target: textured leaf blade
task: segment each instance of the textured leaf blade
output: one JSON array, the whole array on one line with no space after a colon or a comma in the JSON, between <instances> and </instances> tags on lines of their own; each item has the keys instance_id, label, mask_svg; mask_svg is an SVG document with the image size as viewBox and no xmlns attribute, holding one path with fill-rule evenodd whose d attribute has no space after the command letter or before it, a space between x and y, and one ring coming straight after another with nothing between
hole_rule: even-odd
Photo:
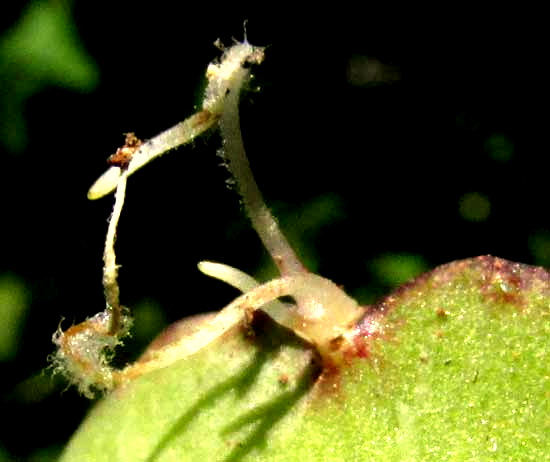
<instances>
[{"instance_id":1,"label":"textured leaf blade","mask_svg":"<svg viewBox=\"0 0 550 462\"><path fill-rule=\"evenodd\" d=\"M360 357L350 358L349 363L319 377L312 350L287 331L262 318L255 326L257 339L250 340L242 329L235 329L214 344L168 368L147 375L112 393L95 408L66 449L63 460L98 460L166 461L199 460L388 460L542 460L550 449L546 436L550 426L548 340L550 329L550 276L544 270L488 257L483 257L447 264L411 282L381 302L362 325Z\"/></svg>"}]
</instances>

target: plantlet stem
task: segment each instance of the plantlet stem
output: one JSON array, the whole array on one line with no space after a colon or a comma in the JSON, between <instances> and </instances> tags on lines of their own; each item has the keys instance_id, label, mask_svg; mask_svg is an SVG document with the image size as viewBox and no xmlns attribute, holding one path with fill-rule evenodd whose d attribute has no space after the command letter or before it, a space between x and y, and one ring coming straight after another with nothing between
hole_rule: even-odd
<instances>
[{"instance_id":1,"label":"plantlet stem","mask_svg":"<svg viewBox=\"0 0 550 462\"><path fill-rule=\"evenodd\" d=\"M134 377L155 369L166 367L176 361L191 355L220 337L232 328L247 319L246 313L251 313L275 301L285 295L300 296L304 293L310 296L313 291L316 295L315 306L293 308L298 311L309 311L300 313L300 317L292 316L276 316L274 320L291 329L314 346L323 358L330 358L330 341L338 337L345 338L357 320L364 312L358 305L332 282L315 274L305 273L275 279L256 287L240 296L223 309L207 324L194 334L181 338L164 348L151 353L147 361L134 364L117 373L117 381Z\"/></svg>"},{"instance_id":2,"label":"plantlet stem","mask_svg":"<svg viewBox=\"0 0 550 462\"><path fill-rule=\"evenodd\" d=\"M244 83L248 80L250 73L248 68L239 67L235 72L225 100L225 108L220 121L221 132L224 140L224 156L228 162L228 168L235 178L238 190L243 200L245 208L254 228L279 269L281 275L289 275L306 271L281 231L277 222L265 204L263 198L252 173L245 151L240 128L239 109L239 94Z\"/></svg>"},{"instance_id":3,"label":"plantlet stem","mask_svg":"<svg viewBox=\"0 0 550 462\"><path fill-rule=\"evenodd\" d=\"M155 158L168 151L193 140L194 138L215 125L218 120L219 116L208 111L204 110L193 115L142 144L133 155L127 167L127 174L130 175L147 163ZM111 167L99 177L89 190L87 195L88 199L93 200L100 198L110 193L116 188L118 179L120 174L120 168L116 166Z\"/></svg>"},{"instance_id":4,"label":"plantlet stem","mask_svg":"<svg viewBox=\"0 0 550 462\"><path fill-rule=\"evenodd\" d=\"M253 277L235 268L228 265L206 261L202 261L197 265L200 271L209 276L220 280L236 288L244 293L251 291L261 285ZM291 322L292 316L289 305L283 303L278 300L273 300L262 307L262 310L271 316L275 321L284 326L288 326Z\"/></svg>"},{"instance_id":5,"label":"plantlet stem","mask_svg":"<svg viewBox=\"0 0 550 462\"><path fill-rule=\"evenodd\" d=\"M117 183L117 187L115 195L115 202L112 214L109 221L109 225L104 248L104 258L103 283L107 307L112 311L110 334L117 335L121 327L122 308L120 304L119 297L120 292L117 280L118 272L118 267L116 264L116 257L114 247L116 236L116 232L122 209L124 202L128 173L125 168L120 175Z\"/></svg>"},{"instance_id":6,"label":"plantlet stem","mask_svg":"<svg viewBox=\"0 0 550 462\"><path fill-rule=\"evenodd\" d=\"M166 367L176 361L191 355L215 340L235 326L244 321L243 313L252 312L275 300L279 297L293 293L301 288L305 281L304 277L298 276L294 277L288 277L272 280L249 291L236 299L224 308L207 324L194 334L182 338L162 349L152 352L147 361L129 366L122 371L118 372L118 380L133 377L155 369Z\"/></svg>"}]
</instances>

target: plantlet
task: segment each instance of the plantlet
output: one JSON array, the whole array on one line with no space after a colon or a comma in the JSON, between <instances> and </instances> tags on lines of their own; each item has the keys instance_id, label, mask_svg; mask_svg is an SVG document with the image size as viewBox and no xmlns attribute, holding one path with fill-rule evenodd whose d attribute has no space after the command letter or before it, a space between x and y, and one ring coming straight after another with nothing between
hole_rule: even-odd
<instances>
[{"instance_id":1,"label":"plantlet","mask_svg":"<svg viewBox=\"0 0 550 462\"><path fill-rule=\"evenodd\" d=\"M262 309L280 324L290 329L315 347L324 365L332 365L341 361L342 351L353 347L354 326L365 311L332 282L307 271L298 260L264 201L252 174L245 152L240 129L238 108L240 91L250 78L250 66L260 64L264 57L264 49L252 46L246 41L226 49L220 62L209 64L207 71L208 82L201 110L184 121L143 144L132 134L127 134L125 145L107 160L111 166L89 190L88 198L96 199L116 189L114 206L105 243L103 283L106 301L106 310L64 332L59 328L53 339L58 348L54 361L56 370L64 373L87 396L93 396L93 389L108 390L120 382L150 370L163 367L198 351L244 320L250 320L255 310ZM282 277L261 285L245 274L228 266L206 262L199 263L199 269L210 276L220 279L242 290L244 294L219 312L208 325L204 325L196 334L185 337L149 355L147 361L138 363L120 371L110 368L108 358L114 347L121 343L121 338L128 334L131 321L126 309L120 303L114 245L117 225L124 203L127 179L130 174L164 152L186 143L215 125L219 125L223 139L223 158L235 180L249 218L279 270ZM281 296L290 296L297 302L292 305L276 302Z\"/></svg>"}]
</instances>

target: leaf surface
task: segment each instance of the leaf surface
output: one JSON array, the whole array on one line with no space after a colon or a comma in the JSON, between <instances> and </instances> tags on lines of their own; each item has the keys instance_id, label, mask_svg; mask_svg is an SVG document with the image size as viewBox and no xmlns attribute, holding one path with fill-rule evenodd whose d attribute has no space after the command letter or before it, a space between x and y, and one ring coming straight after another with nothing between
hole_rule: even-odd
<instances>
[{"instance_id":1,"label":"leaf surface","mask_svg":"<svg viewBox=\"0 0 550 462\"><path fill-rule=\"evenodd\" d=\"M403 286L369 310L358 328L355 348L344 365L320 370L314 350L263 314L255 318L252 333L240 325L201 351L164 369L151 372L118 389L97 404L67 447L61 461L213 461L366 460L389 461L543 460L550 451L550 404L550 383L548 335L550 331L550 276L545 270L490 257L481 257L446 264Z\"/></svg>"}]
</instances>

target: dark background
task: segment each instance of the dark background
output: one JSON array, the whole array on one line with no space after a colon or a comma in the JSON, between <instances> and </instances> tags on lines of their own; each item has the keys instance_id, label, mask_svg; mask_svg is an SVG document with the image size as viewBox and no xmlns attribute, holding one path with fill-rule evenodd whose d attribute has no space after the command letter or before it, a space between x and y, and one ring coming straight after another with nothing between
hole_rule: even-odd
<instances>
[{"instance_id":1,"label":"dark background","mask_svg":"<svg viewBox=\"0 0 550 462\"><path fill-rule=\"evenodd\" d=\"M523 19L518 12L495 11L482 17L476 10L420 11L362 11L340 5L333 10L299 13L285 6L264 3L257 11L214 5L118 2L112 4L47 2L17 3L2 12L0 44L0 119L5 139L1 142L2 242L0 274L4 292L22 298L19 328L7 333L17 340L16 352L0 361L3 427L0 443L0 457L43 461L55 457L87 411L90 402L43 371L53 347L51 337L63 315L66 327L104 309L101 281L103 244L113 196L90 203L85 191L106 168L105 159L123 144L123 134L132 131L145 140L189 116L199 103L207 64L221 53L212 44L219 37L226 45L242 39L244 18L250 43L267 46L265 62L254 71L255 78L241 105L243 137L260 188L308 266L343 286L363 303L370 303L409 277L448 261L487 254L532 264L550 264L550 252L546 158L547 152L546 51L535 11ZM119 361L133 359L163 326L191 313L221 309L237 292L198 273L196 263L204 258L230 264L264 279L275 273L239 205L238 195L224 184L229 177L215 153L222 143L214 132L154 162L130 178L116 246L123 303L135 309L137 331ZM27 41L10 41L29 8L50 8L67 15L59 43L31 33ZM53 52L73 42L77 58L58 59ZM82 78L75 84L70 75L82 68Z\"/></svg>"}]
</instances>

